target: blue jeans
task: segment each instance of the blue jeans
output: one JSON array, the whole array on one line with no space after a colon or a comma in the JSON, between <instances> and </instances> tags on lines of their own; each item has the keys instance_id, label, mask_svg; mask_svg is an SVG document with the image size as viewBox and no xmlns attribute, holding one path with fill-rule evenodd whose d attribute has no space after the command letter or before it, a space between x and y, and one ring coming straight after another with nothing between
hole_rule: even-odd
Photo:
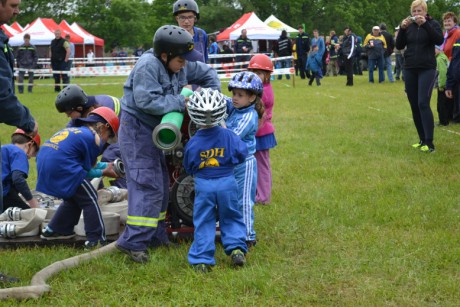
<instances>
[{"instance_id":1,"label":"blue jeans","mask_svg":"<svg viewBox=\"0 0 460 307\"><path fill-rule=\"evenodd\" d=\"M369 82L374 83L374 76L373 74L375 66L377 65L379 74L379 82L383 82L385 81L384 70L384 63L383 54L382 57L375 59L368 59L369 80Z\"/></svg>"},{"instance_id":2,"label":"blue jeans","mask_svg":"<svg viewBox=\"0 0 460 307\"><path fill-rule=\"evenodd\" d=\"M393 71L391 56L389 56L384 58L384 64L386 67L388 79L390 82L394 82Z\"/></svg>"}]
</instances>

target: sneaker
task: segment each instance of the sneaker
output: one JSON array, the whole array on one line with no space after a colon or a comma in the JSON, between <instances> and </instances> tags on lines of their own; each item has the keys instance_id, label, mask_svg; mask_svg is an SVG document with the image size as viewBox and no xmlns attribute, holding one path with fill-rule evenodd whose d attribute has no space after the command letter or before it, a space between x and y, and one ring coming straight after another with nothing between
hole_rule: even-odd
<instances>
[{"instance_id":1,"label":"sneaker","mask_svg":"<svg viewBox=\"0 0 460 307\"><path fill-rule=\"evenodd\" d=\"M244 266L244 265L246 262L245 256L243 252L239 249L236 249L232 251L231 255L231 259L234 266Z\"/></svg>"},{"instance_id":2,"label":"sneaker","mask_svg":"<svg viewBox=\"0 0 460 307\"><path fill-rule=\"evenodd\" d=\"M196 265L192 265L193 270L198 273L206 273L211 272L211 266L206 264L194 264Z\"/></svg>"},{"instance_id":3,"label":"sneaker","mask_svg":"<svg viewBox=\"0 0 460 307\"><path fill-rule=\"evenodd\" d=\"M21 280L17 278L5 275L2 273L0 273L0 284L13 283L19 282Z\"/></svg>"},{"instance_id":4,"label":"sneaker","mask_svg":"<svg viewBox=\"0 0 460 307\"><path fill-rule=\"evenodd\" d=\"M91 250L107 245L107 241L103 241L97 240L99 241L86 241L84 244L84 249L87 250Z\"/></svg>"},{"instance_id":5,"label":"sneaker","mask_svg":"<svg viewBox=\"0 0 460 307\"><path fill-rule=\"evenodd\" d=\"M423 143L421 140L419 143L416 143L411 145L412 147L418 149L416 148L420 148L425 145Z\"/></svg>"},{"instance_id":6,"label":"sneaker","mask_svg":"<svg viewBox=\"0 0 460 307\"><path fill-rule=\"evenodd\" d=\"M149 260L149 256L147 250L139 251L130 250L121 246L117 244L116 243L116 248L123 253L127 254L134 262L141 263L147 263Z\"/></svg>"},{"instance_id":7,"label":"sneaker","mask_svg":"<svg viewBox=\"0 0 460 307\"><path fill-rule=\"evenodd\" d=\"M435 149L431 147L428 146L428 145L424 145L420 147L420 150L423 152L427 153L431 153L435 151Z\"/></svg>"},{"instance_id":8,"label":"sneaker","mask_svg":"<svg viewBox=\"0 0 460 307\"><path fill-rule=\"evenodd\" d=\"M46 228L42 230L41 239L46 240L61 240L70 239L74 237L75 237L75 233L70 234L66 235L58 233L53 231L48 227L46 227Z\"/></svg>"}]
</instances>

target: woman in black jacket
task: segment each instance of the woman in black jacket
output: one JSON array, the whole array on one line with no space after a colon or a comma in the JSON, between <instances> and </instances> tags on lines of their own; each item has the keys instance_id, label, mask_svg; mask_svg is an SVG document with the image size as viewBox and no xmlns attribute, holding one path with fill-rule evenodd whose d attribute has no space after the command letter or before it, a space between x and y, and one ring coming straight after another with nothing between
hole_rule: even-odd
<instances>
[{"instance_id":1,"label":"woman in black jacket","mask_svg":"<svg viewBox=\"0 0 460 307\"><path fill-rule=\"evenodd\" d=\"M400 25L400 30L397 37L396 44L397 49L402 49L407 48L404 54L405 89L411 107L414 123L418 133L420 141L412 146L419 149L424 152L433 152L435 148L433 143L434 125L434 121L433 114L430 107L430 101L433 87L435 83L436 75L435 45L439 45L443 43L443 34L439 23L431 18L427 13L427 3L423 0L414 0L411 5L411 16L403 20Z\"/></svg>"}]
</instances>

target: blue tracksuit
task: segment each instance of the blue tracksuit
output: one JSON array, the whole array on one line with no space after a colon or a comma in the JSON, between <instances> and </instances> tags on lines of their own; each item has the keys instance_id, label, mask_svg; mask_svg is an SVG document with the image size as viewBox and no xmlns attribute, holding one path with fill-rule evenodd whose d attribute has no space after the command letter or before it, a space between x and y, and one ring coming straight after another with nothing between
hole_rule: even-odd
<instances>
[{"instance_id":1,"label":"blue tracksuit","mask_svg":"<svg viewBox=\"0 0 460 307\"><path fill-rule=\"evenodd\" d=\"M86 175L95 164L104 146L99 137L89 128L84 126L76 128L66 128L57 132L42 145L37 156L37 168L38 174L36 190L60 198L64 200L49 223L49 227L55 232L66 235L73 233L73 228L78 223L82 209L85 225L86 234L89 241L105 241L105 230L97 200L97 194Z\"/></svg>"},{"instance_id":2,"label":"blue tracksuit","mask_svg":"<svg viewBox=\"0 0 460 307\"><path fill-rule=\"evenodd\" d=\"M258 115L253 105L240 109L234 108L230 98L227 102L229 116L226 121L227 128L236 133L247 146L248 150L248 156L244 162L235 167L235 175L238 185L238 198L239 206L243 213L244 222L246 226L246 241L256 241L256 234L254 228L254 213L253 209L255 201L257 178L257 164L254 156L256 145L255 135L258 128Z\"/></svg>"},{"instance_id":3,"label":"blue tracksuit","mask_svg":"<svg viewBox=\"0 0 460 307\"><path fill-rule=\"evenodd\" d=\"M228 256L235 248L247 252L245 229L242 213L238 206L238 187L234 175L234 166L245 161L248 151L245 143L241 141L239 137L230 130L217 126L212 128L198 130L186 145L183 164L188 174L194 176L195 186L195 197L193 214L194 228L194 240L188 255L189 264L202 264L215 265L214 253L215 247L216 205L218 215L222 241L225 252Z\"/></svg>"},{"instance_id":4,"label":"blue tracksuit","mask_svg":"<svg viewBox=\"0 0 460 307\"><path fill-rule=\"evenodd\" d=\"M119 135L119 145L125 167L128 190L128 218L125 230L118 240L117 244L127 249L140 251L146 250L153 238L161 242L168 242L164 221L169 198L169 176L163 151L155 146L152 139L152 133L154 129L161 121L163 115L172 111L185 112L185 97L179 94L186 84L198 84L203 87L209 87L215 89L220 89L220 82L215 71L206 64L199 62L187 62L186 66L177 73L171 74L167 71L163 63L149 50L140 57L130 74L124 86L124 95L121 101L123 111L120 124Z\"/></svg>"},{"instance_id":5,"label":"blue tracksuit","mask_svg":"<svg viewBox=\"0 0 460 307\"><path fill-rule=\"evenodd\" d=\"M12 186L12 175L13 171L19 171L23 173L27 176L29 171L29 164L28 160L27 155L22 149L17 146L12 144L8 144L1 147L2 163L2 179L3 193L2 197L6 196L9 192Z\"/></svg>"}]
</instances>

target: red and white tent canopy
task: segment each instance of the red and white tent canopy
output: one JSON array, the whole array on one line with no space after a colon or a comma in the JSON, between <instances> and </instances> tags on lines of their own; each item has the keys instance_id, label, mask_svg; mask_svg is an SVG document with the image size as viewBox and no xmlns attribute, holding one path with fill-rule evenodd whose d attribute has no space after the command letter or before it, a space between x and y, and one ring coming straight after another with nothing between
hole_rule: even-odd
<instances>
[{"instance_id":1,"label":"red and white tent canopy","mask_svg":"<svg viewBox=\"0 0 460 307\"><path fill-rule=\"evenodd\" d=\"M69 27L73 30L73 31L82 37L83 37L85 45L86 44L92 44L98 46L104 46L104 40L91 34L75 22Z\"/></svg>"},{"instance_id":2,"label":"red and white tent canopy","mask_svg":"<svg viewBox=\"0 0 460 307\"><path fill-rule=\"evenodd\" d=\"M24 26L23 28L16 20L12 25L11 23L11 27L16 30L16 31L21 32L24 30Z\"/></svg>"},{"instance_id":3,"label":"red and white tent canopy","mask_svg":"<svg viewBox=\"0 0 460 307\"><path fill-rule=\"evenodd\" d=\"M86 43L83 37L74 31L68 23L64 20L59 24L59 29L60 29L62 33L61 34L62 37L65 37L67 34L70 35L70 42L74 43L75 44L82 44Z\"/></svg>"},{"instance_id":4,"label":"red and white tent canopy","mask_svg":"<svg viewBox=\"0 0 460 307\"><path fill-rule=\"evenodd\" d=\"M5 33L8 37L11 37L21 32L19 31L18 31L11 26L9 26L5 24L4 24L0 26L2 27L1 28Z\"/></svg>"},{"instance_id":5,"label":"red and white tent canopy","mask_svg":"<svg viewBox=\"0 0 460 307\"><path fill-rule=\"evenodd\" d=\"M55 38L54 31L60 27L57 24L53 19L43 18L38 18L33 22L23 31L15 35L10 38L9 43L12 46L20 46L24 43L23 38L24 34L28 33L31 37L31 44L36 45L49 45L51 41Z\"/></svg>"},{"instance_id":6,"label":"red and white tent canopy","mask_svg":"<svg viewBox=\"0 0 460 307\"><path fill-rule=\"evenodd\" d=\"M236 40L241 34L241 30L246 29L247 31L247 37L251 40L277 40L280 36L280 32L266 25L254 12L250 12L245 14L239 19L231 26L221 33L217 35L217 41L230 40Z\"/></svg>"}]
</instances>

